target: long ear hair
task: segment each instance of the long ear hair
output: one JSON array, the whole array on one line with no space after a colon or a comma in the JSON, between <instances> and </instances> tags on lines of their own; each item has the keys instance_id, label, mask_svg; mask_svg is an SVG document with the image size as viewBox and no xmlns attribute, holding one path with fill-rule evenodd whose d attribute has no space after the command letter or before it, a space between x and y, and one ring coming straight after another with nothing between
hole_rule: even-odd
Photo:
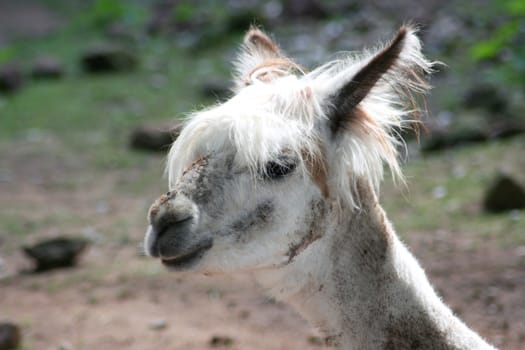
<instances>
[{"instance_id":1,"label":"long ear hair","mask_svg":"<svg viewBox=\"0 0 525 350\"><path fill-rule=\"evenodd\" d=\"M398 153L399 139L393 135L394 130L403 126L404 119L418 111L415 95L423 94L430 88L425 79L425 75L431 72L434 63L427 61L422 54L420 41L415 34L416 30L409 26L403 26L389 43L376 50L357 57L331 62L317 69L308 75L317 94L323 102L325 115L328 119L328 130L337 150L333 154L331 174L337 175L332 180L339 192L352 194L347 199L352 205L358 206L354 198L356 182L359 177L367 177L377 190L383 177L383 163L387 164L396 178L403 179L398 162Z\"/></svg>"}]
</instances>

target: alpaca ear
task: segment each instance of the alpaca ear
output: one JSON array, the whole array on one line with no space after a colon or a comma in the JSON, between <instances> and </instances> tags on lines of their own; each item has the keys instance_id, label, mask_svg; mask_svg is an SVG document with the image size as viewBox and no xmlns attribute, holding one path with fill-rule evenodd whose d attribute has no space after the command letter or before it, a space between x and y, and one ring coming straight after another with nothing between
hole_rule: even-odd
<instances>
[{"instance_id":1,"label":"alpaca ear","mask_svg":"<svg viewBox=\"0 0 525 350\"><path fill-rule=\"evenodd\" d=\"M383 92L409 94L412 90L422 91L428 88L425 81L418 74L429 70L429 64L420 53L420 44L412 28L403 26L392 40L383 49L369 57L351 65L348 69L344 69L335 76L332 84L338 89L329 93L328 114L331 129L334 134L341 130L349 127L354 119L359 117L360 113L355 113L356 108L371 92L376 87L381 88Z\"/></svg>"},{"instance_id":2,"label":"alpaca ear","mask_svg":"<svg viewBox=\"0 0 525 350\"><path fill-rule=\"evenodd\" d=\"M268 82L277 77L282 76L287 74L287 67L292 65L291 61L284 56L277 45L266 34L256 27L251 27L249 31L245 35L241 50L234 65L234 80L237 90L251 84L256 80Z\"/></svg>"}]
</instances>

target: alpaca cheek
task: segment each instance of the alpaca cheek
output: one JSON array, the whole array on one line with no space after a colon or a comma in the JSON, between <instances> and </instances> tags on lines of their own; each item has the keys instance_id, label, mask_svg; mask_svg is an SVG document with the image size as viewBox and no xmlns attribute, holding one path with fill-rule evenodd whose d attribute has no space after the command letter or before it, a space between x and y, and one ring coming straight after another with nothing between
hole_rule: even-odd
<instances>
[{"instance_id":1,"label":"alpaca cheek","mask_svg":"<svg viewBox=\"0 0 525 350\"><path fill-rule=\"evenodd\" d=\"M296 234L301 238L290 244L286 256L288 260L287 263L290 263L310 245L322 237L324 231L323 224L324 223L323 219L326 215L326 202L322 199L312 198L309 204L309 209L308 213L305 217L305 228Z\"/></svg>"},{"instance_id":2,"label":"alpaca cheek","mask_svg":"<svg viewBox=\"0 0 525 350\"><path fill-rule=\"evenodd\" d=\"M235 242L246 243L254 239L253 235L258 232L267 230L268 225L272 223L275 210L275 206L272 201L265 201L255 207L256 208L243 215L231 225L231 232L235 237Z\"/></svg>"}]
</instances>

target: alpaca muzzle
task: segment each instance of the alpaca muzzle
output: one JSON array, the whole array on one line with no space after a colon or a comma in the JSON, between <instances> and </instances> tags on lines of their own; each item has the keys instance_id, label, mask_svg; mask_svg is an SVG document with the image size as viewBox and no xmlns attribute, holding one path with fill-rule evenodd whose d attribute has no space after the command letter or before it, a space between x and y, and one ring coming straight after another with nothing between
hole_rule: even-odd
<instances>
[{"instance_id":1,"label":"alpaca muzzle","mask_svg":"<svg viewBox=\"0 0 525 350\"><path fill-rule=\"evenodd\" d=\"M210 237L199 237L193 233L193 229L198 218L197 209L193 202L184 195L176 192L169 192L157 199L150 208L148 215L149 226L145 238L145 253L149 256L161 259L164 265L174 268L186 267L198 261L205 251L211 248L213 241Z\"/></svg>"}]
</instances>

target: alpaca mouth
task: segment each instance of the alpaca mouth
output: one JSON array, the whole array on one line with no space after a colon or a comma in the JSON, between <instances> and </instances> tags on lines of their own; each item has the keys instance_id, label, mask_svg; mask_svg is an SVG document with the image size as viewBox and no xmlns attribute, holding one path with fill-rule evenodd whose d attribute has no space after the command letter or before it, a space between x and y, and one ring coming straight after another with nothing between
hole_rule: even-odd
<instances>
[{"instance_id":1,"label":"alpaca mouth","mask_svg":"<svg viewBox=\"0 0 525 350\"><path fill-rule=\"evenodd\" d=\"M163 265L170 269L177 270L181 270L190 268L197 264L201 259L204 255L206 251L210 249L213 245L213 241L211 239L203 242L196 247L191 251L185 254L180 255L175 257L165 258L160 258Z\"/></svg>"}]
</instances>

